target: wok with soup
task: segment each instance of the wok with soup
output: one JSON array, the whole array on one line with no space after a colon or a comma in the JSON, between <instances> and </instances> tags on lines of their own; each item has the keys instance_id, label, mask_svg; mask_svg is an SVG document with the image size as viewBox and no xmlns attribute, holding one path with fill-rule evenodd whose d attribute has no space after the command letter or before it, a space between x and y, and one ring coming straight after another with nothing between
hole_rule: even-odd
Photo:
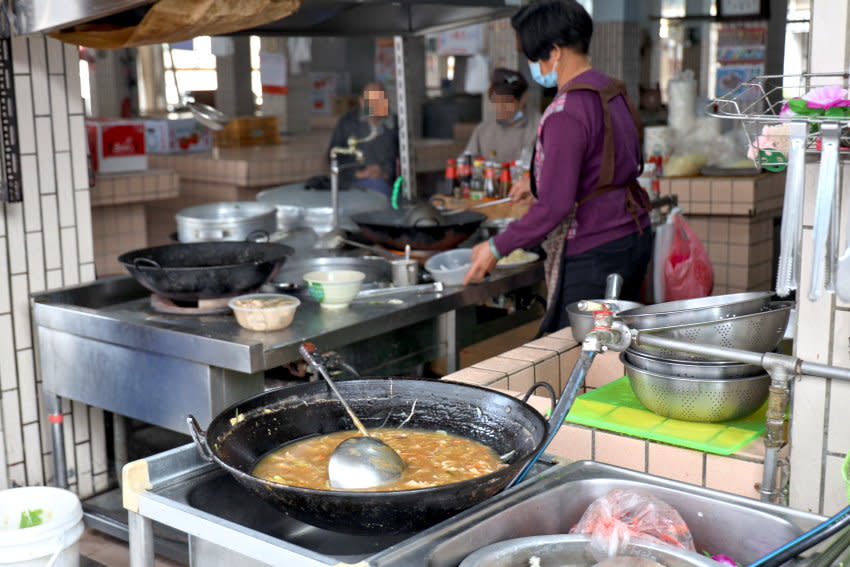
<instances>
[{"instance_id":1,"label":"wok with soup","mask_svg":"<svg viewBox=\"0 0 850 567\"><path fill-rule=\"evenodd\" d=\"M415 438L413 452L431 450L439 454L458 479L443 477L448 483L423 481L421 475L406 479L410 486L368 491L329 490L320 477L316 485L300 486L292 479L266 480L255 474L255 469L270 463L275 451L339 432L342 436L355 434L354 428L344 409L325 382L313 382L268 391L231 406L213 419L205 433L190 416L191 430L201 453L233 475L238 482L294 518L327 529L351 533L407 533L428 527L500 492L512 480L541 445L547 433L547 423L537 411L524 402L506 394L471 385L419 379L382 378L338 381L338 388L368 429L385 428L387 436L408 436L413 431L428 432L428 442ZM489 459L450 447L456 440L476 442ZM434 473L418 471L413 467L412 475ZM433 486L416 486L420 481ZM395 449L393 439L386 440Z\"/></svg>"}]
</instances>

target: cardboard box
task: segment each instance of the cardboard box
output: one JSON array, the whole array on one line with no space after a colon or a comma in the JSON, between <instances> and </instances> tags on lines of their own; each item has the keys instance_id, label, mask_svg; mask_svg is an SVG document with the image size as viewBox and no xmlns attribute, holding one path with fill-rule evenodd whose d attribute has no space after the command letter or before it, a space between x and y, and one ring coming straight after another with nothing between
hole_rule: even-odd
<instances>
[{"instance_id":1,"label":"cardboard box","mask_svg":"<svg viewBox=\"0 0 850 567\"><path fill-rule=\"evenodd\" d=\"M140 120L110 119L89 119L86 124L89 147L93 171L103 173L110 173L145 170L148 166L145 145L145 131L144 122Z\"/></svg>"},{"instance_id":2,"label":"cardboard box","mask_svg":"<svg viewBox=\"0 0 850 567\"><path fill-rule=\"evenodd\" d=\"M177 119L151 119L145 121L146 147L148 153L169 154L209 150L213 144L213 136L211 130L198 122L193 118L181 118Z\"/></svg>"}]
</instances>

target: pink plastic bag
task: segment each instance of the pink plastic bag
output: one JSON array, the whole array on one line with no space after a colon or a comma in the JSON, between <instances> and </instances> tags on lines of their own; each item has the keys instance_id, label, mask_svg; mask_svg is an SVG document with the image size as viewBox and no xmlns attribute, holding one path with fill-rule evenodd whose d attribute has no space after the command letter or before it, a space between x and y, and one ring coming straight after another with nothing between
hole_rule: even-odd
<instances>
[{"instance_id":1,"label":"pink plastic bag","mask_svg":"<svg viewBox=\"0 0 850 567\"><path fill-rule=\"evenodd\" d=\"M591 550L597 558L610 557L618 555L625 550L630 541L647 541L652 543L666 545L690 551L695 551L693 539L688 527L677 511L670 505L646 492L635 490L614 489L596 500L590 506L570 533L591 535Z\"/></svg>"},{"instance_id":2,"label":"pink plastic bag","mask_svg":"<svg viewBox=\"0 0 850 567\"><path fill-rule=\"evenodd\" d=\"M674 228L669 251L663 265L665 288L664 300L670 301L704 297L711 294L713 287L713 269L707 253L701 242L690 226L680 214L675 214L672 219Z\"/></svg>"}]
</instances>

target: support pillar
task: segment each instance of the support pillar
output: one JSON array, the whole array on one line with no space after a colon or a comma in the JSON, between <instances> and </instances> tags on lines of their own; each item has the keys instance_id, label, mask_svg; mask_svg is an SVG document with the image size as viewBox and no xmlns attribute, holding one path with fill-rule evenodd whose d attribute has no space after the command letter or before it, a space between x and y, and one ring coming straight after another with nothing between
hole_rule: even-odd
<instances>
[{"instance_id":1,"label":"support pillar","mask_svg":"<svg viewBox=\"0 0 850 567\"><path fill-rule=\"evenodd\" d=\"M217 56L216 61L218 88L215 94L215 107L230 117L243 116L254 116L254 95L251 88L251 71L250 38L246 36L238 36L228 39L232 42L233 52L229 55Z\"/></svg>"}]
</instances>

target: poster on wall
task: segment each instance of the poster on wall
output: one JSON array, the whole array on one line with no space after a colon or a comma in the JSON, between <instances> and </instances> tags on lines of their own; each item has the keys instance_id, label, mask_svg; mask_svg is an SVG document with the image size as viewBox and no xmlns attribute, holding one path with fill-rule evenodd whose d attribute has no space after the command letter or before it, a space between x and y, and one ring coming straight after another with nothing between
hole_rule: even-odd
<instances>
[{"instance_id":1,"label":"poster on wall","mask_svg":"<svg viewBox=\"0 0 850 567\"><path fill-rule=\"evenodd\" d=\"M737 27L722 29L718 33L717 61L722 64L741 64L748 63L752 64L764 62L766 53L766 27L750 27L742 28Z\"/></svg>"},{"instance_id":2,"label":"poster on wall","mask_svg":"<svg viewBox=\"0 0 850 567\"><path fill-rule=\"evenodd\" d=\"M332 113L333 98L337 91L337 77L335 73L320 73L316 72L311 74L312 113L319 115L327 115Z\"/></svg>"},{"instance_id":3,"label":"poster on wall","mask_svg":"<svg viewBox=\"0 0 850 567\"><path fill-rule=\"evenodd\" d=\"M742 84L749 81L754 77L764 74L764 64L755 64L753 65L729 65L718 68L716 76L716 96L720 97L735 91L740 88ZM744 92L736 93L736 99L742 102L747 101L754 101L761 96L761 91L756 85L747 89L751 92Z\"/></svg>"},{"instance_id":4,"label":"poster on wall","mask_svg":"<svg viewBox=\"0 0 850 567\"><path fill-rule=\"evenodd\" d=\"M394 53L393 38L379 38L376 40L375 63L375 80L383 83L386 85L394 82L395 78Z\"/></svg>"},{"instance_id":5,"label":"poster on wall","mask_svg":"<svg viewBox=\"0 0 850 567\"><path fill-rule=\"evenodd\" d=\"M482 23L460 28L439 32L437 40L437 53L441 55L475 55L483 52L484 44L484 27Z\"/></svg>"},{"instance_id":6,"label":"poster on wall","mask_svg":"<svg viewBox=\"0 0 850 567\"><path fill-rule=\"evenodd\" d=\"M285 55L280 53L275 53L261 52L260 57L260 70L262 89L262 94L285 95L288 93L287 79L287 60Z\"/></svg>"}]
</instances>

